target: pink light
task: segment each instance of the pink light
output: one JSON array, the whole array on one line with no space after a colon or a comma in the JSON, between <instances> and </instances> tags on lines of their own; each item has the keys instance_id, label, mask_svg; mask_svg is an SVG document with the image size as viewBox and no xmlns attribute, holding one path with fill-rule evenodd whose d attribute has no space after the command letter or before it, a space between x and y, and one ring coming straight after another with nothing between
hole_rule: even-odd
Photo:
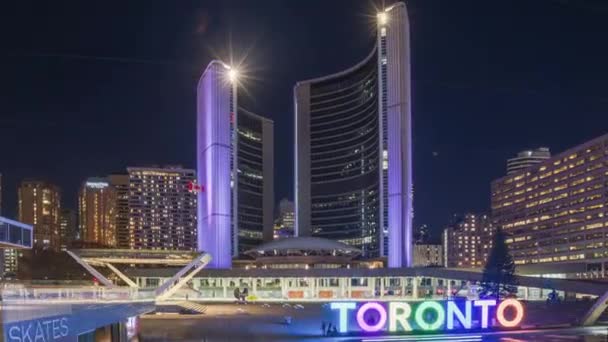
<instances>
[{"instance_id":1,"label":"pink light","mask_svg":"<svg viewBox=\"0 0 608 342\"><path fill-rule=\"evenodd\" d=\"M358 311L356 316L359 327L363 330L367 332L375 332L379 331L384 328L387 320L387 314L385 308L377 302L368 302L360 307ZM379 320L376 324L370 325L365 321L365 313L369 310L376 310L380 316Z\"/></svg>"}]
</instances>

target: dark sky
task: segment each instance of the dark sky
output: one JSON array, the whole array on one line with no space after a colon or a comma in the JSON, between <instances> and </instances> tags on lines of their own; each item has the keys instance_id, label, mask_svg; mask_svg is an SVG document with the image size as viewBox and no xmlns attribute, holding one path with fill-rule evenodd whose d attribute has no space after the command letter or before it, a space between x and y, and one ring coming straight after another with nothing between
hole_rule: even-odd
<instances>
[{"instance_id":1,"label":"dark sky","mask_svg":"<svg viewBox=\"0 0 608 342\"><path fill-rule=\"evenodd\" d=\"M247 89L251 96L239 99L245 107L275 120L276 199L293 196L293 122L292 87L296 81L342 70L364 58L371 47L374 4L369 0L197 1L179 0L121 1L20 1L3 4L0 16L0 170L4 178L4 214L16 215L16 186L25 177L43 177L63 187L64 206L75 208L77 187L88 176L101 176L133 166L156 164L178 164L195 167L195 86L200 73L213 56L229 60L231 48L236 59L246 56ZM409 0L408 5L411 19L415 179L415 225L426 223L437 233L455 212L488 210L490 181L504 174L505 160L522 148L547 146L556 152L608 132L608 4L601 0Z\"/></svg>"}]
</instances>

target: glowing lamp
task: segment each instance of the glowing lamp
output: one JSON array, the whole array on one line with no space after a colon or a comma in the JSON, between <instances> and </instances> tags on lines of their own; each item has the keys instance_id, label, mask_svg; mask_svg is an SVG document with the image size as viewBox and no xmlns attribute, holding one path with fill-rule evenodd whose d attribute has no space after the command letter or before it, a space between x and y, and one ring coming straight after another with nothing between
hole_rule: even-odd
<instances>
[{"instance_id":1,"label":"glowing lamp","mask_svg":"<svg viewBox=\"0 0 608 342\"><path fill-rule=\"evenodd\" d=\"M381 12L377 14L378 20L381 25L385 25L387 22L388 18L386 13L385 12Z\"/></svg>"}]
</instances>

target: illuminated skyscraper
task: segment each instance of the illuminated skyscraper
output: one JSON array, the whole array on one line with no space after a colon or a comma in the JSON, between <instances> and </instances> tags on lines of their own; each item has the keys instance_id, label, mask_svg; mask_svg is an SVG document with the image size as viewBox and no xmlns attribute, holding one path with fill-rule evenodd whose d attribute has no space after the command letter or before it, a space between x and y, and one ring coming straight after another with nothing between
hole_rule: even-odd
<instances>
[{"instance_id":1,"label":"illuminated skyscraper","mask_svg":"<svg viewBox=\"0 0 608 342\"><path fill-rule=\"evenodd\" d=\"M296 233L300 236L317 236L336 240L361 248L364 258L388 255L388 267L407 267L412 265L412 172L409 26L406 5L399 2L378 14L376 43L367 57L357 65L338 73L297 83L294 89L296 145L295 149ZM388 240L385 249L383 241L386 236Z\"/></svg>"},{"instance_id":2,"label":"illuminated skyscraper","mask_svg":"<svg viewBox=\"0 0 608 342\"><path fill-rule=\"evenodd\" d=\"M88 178L82 185L79 194L79 224L80 238L86 245L112 247L116 246L116 228L115 224L116 194L114 188L110 186L107 180L103 178Z\"/></svg>"},{"instance_id":3,"label":"illuminated skyscraper","mask_svg":"<svg viewBox=\"0 0 608 342\"><path fill-rule=\"evenodd\" d=\"M236 249L233 245L233 256L240 255L265 241L273 240L274 183L274 136L273 131L274 125L273 121L239 107L236 115L238 131L237 140L238 148L237 171L237 207L235 220L237 229L236 235L238 235Z\"/></svg>"},{"instance_id":4,"label":"illuminated skyscraper","mask_svg":"<svg viewBox=\"0 0 608 342\"><path fill-rule=\"evenodd\" d=\"M199 250L206 251L212 255L211 268L231 268L232 258L264 241L272 241L273 187L273 122L262 117L237 107L237 71L218 60L211 62L203 73L198 84L197 99L197 131L198 241Z\"/></svg>"},{"instance_id":5,"label":"illuminated skyscraper","mask_svg":"<svg viewBox=\"0 0 608 342\"><path fill-rule=\"evenodd\" d=\"M42 248L50 248L56 250L60 250L60 226L59 222L60 218L60 192L58 187L43 181L29 180L22 181L18 189L18 221L34 226L34 246Z\"/></svg>"},{"instance_id":6,"label":"illuminated skyscraper","mask_svg":"<svg viewBox=\"0 0 608 342\"><path fill-rule=\"evenodd\" d=\"M195 170L178 167L127 167L129 178L129 248L134 249L190 250L196 250L196 194L190 190L191 186L195 179Z\"/></svg>"}]
</instances>

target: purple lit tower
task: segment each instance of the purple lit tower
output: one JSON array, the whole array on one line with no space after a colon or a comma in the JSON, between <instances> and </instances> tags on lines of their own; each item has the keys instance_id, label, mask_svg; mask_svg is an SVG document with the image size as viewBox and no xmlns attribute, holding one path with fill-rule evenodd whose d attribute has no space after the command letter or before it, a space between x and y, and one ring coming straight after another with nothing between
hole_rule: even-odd
<instances>
[{"instance_id":1,"label":"purple lit tower","mask_svg":"<svg viewBox=\"0 0 608 342\"><path fill-rule=\"evenodd\" d=\"M299 236L314 236L337 240L361 249L363 257L370 258L388 256L388 267L410 267L412 263L412 219L413 213L410 78L409 24L405 3L398 3L377 14L377 42L366 58L350 68L334 74L299 82L294 86L295 128L295 217L295 233Z\"/></svg>"},{"instance_id":2,"label":"purple lit tower","mask_svg":"<svg viewBox=\"0 0 608 342\"><path fill-rule=\"evenodd\" d=\"M232 229L233 205L234 198L232 188L232 174L234 158L236 152L233 133L236 122L235 110L236 106L236 92L235 71L221 61L214 60L209 64L199 80L197 92L197 181L201 189L198 193L198 249L209 253L213 258L208 268L232 268L232 252L235 236Z\"/></svg>"},{"instance_id":3,"label":"purple lit tower","mask_svg":"<svg viewBox=\"0 0 608 342\"><path fill-rule=\"evenodd\" d=\"M406 7L404 3L398 3L378 15L378 45L380 49L380 59L379 63L380 75L380 86L382 97L380 109L384 117L384 142L387 146L388 158L388 267L411 267L413 263L413 232L412 228L413 208L412 151L411 91L410 52L410 42L409 21Z\"/></svg>"}]
</instances>

